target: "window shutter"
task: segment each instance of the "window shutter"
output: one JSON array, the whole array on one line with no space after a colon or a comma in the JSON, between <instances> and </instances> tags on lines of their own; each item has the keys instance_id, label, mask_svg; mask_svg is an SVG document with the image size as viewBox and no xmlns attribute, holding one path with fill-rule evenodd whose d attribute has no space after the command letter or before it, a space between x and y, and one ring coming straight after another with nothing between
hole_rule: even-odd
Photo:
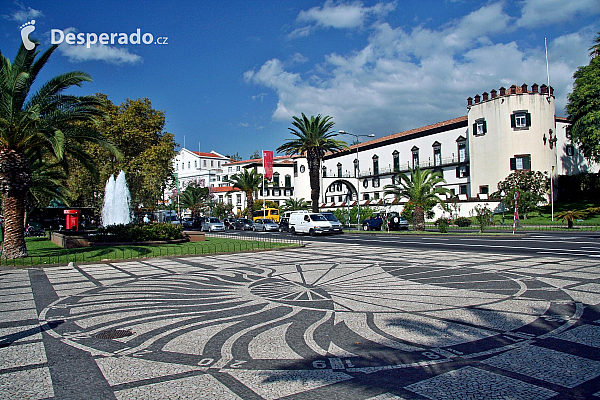
<instances>
[{"instance_id":1,"label":"window shutter","mask_svg":"<svg viewBox=\"0 0 600 400\"><path fill-rule=\"evenodd\" d=\"M531 161L529 156L525 157L523 157L523 168L526 170L530 170L531 168Z\"/></svg>"},{"instance_id":2,"label":"window shutter","mask_svg":"<svg viewBox=\"0 0 600 400\"><path fill-rule=\"evenodd\" d=\"M456 167L456 177L459 178L460 176L460 167Z\"/></svg>"},{"instance_id":3,"label":"window shutter","mask_svg":"<svg viewBox=\"0 0 600 400\"><path fill-rule=\"evenodd\" d=\"M526 126L531 126L531 115L530 113L526 113Z\"/></svg>"},{"instance_id":4,"label":"window shutter","mask_svg":"<svg viewBox=\"0 0 600 400\"><path fill-rule=\"evenodd\" d=\"M473 135L477 135L478 131L477 130L477 123L476 121L473 125Z\"/></svg>"},{"instance_id":5,"label":"window shutter","mask_svg":"<svg viewBox=\"0 0 600 400\"><path fill-rule=\"evenodd\" d=\"M513 128L517 127L516 126L515 114L511 114L510 119L511 117L511 127Z\"/></svg>"},{"instance_id":6,"label":"window shutter","mask_svg":"<svg viewBox=\"0 0 600 400\"><path fill-rule=\"evenodd\" d=\"M512 170L516 170L516 158L510 158L510 169Z\"/></svg>"},{"instance_id":7,"label":"window shutter","mask_svg":"<svg viewBox=\"0 0 600 400\"><path fill-rule=\"evenodd\" d=\"M487 124L485 120L483 122L483 133L487 133Z\"/></svg>"}]
</instances>

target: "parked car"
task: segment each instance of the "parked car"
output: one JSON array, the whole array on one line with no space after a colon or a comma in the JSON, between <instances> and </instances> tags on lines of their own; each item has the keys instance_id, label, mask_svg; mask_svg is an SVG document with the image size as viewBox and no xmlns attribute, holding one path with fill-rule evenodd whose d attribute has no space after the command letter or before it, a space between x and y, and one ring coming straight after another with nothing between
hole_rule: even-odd
<instances>
[{"instance_id":1,"label":"parked car","mask_svg":"<svg viewBox=\"0 0 600 400\"><path fill-rule=\"evenodd\" d=\"M235 220L235 218L224 218L223 221L224 224L226 229L234 229L233 223Z\"/></svg>"},{"instance_id":2,"label":"parked car","mask_svg":"<svg viewBox=\"0 0 600 400\"><path fill-rule=\"evenodd\" d=\"M408 230L409 228L409 222L397 212L391 212L387 214L387 217L389 229L390 230Z\"/></svg>"},{"instance_id":3,"label":"parked car","mask_svg":"<svg viewBox=\"0 0 600 400\"><path fill-rule=\"evenodd\" d=\"M318 213L299 212L295 212L291 214L289 223L290 227L290 231L294 234L299 233L309 234L312 236L319 234L332 233L332 226L324 216Z\"/></svg>"},{"instance_id":4,"label":"parked car","mask_svg":"<svg viewBox=\"0 0 600 400\"><path fill-rule=\"evenodd\" d=\"M281 217L279 225L279 231L282 232L288 232L290 231L289 226L289 217L288 217L282 216L284 217Z\"/></svg>"},{"instance_id":5,"label":"parked car","mask_svg":"<svg viewBox=\"0 0 600 400\"><path fill-rule=\"evenodd\" d=\"M381 228L383 224L383 219L381 215L379 214L373 214L370 218L363 220L361 224L362 228L362 230L366 231L375 230L381 230Z\"/></svg>"},{"instance_id":6,"label":"parked car","mask_svg":"<svg viewBox=\"0 0 600 400\"><path fill-rule=\"evenodd\" d=\"M181 221L183 227L186 228L192 228L193 226L194 219L190 217L183 217Z\"/></svg>"},{"instance_id":7,"label":"parked car","mask_svg":"<svg viewBox=\"0 0 600 400\"><path fill-rule=\"evenodd\" d=\"M328 211L320 213L329 221L329 222L332 226L333 233L343 233L342 225L340 222L332 212Z\"/></svg>"},{"instance_id":8,"label":"parked car","mask_svg":"<svg viewBox=\"0 0 600 400\"><path fill-rule=\"evenodd\" d=\"M264 231L262 232L271 231L278 231L279 227L275 222L270 219L258 219L254 220L254 225L253 230L256 231Z\"/></svg>"},{"instance_id":9,"label":"parked car","mask_svg":"<svg viewBox=\"0 0 600 400\"><path fill-rule=\"evenodd\" d=\"M239 230L252 230L254 225L253 221L250 220L246 218L241 218L243 219L237 219L234 224L234 229Z\"/></svg>"},{"instance_id":10,"label":"parked car","mask_svg":"<svg viewBox=\"0 0 600 400\"><path fill-rule=\"evenodd\" d=\"M219 231L225 231L225 226L222 221L215 217L207 217L202 224L202 226L201 230L204 231L212 232Z\"/></svg>"},{"instance_id":11,"label":"parked car","mask_svg":"<svg viewBox=\"0 0 600 400\"><path fill-rule=\"evenodd\" d=\"M193 230L194 229L202 229L202 225L206 218L204 217L194 217L192 225Z\"/></svg>"}]
</instances>

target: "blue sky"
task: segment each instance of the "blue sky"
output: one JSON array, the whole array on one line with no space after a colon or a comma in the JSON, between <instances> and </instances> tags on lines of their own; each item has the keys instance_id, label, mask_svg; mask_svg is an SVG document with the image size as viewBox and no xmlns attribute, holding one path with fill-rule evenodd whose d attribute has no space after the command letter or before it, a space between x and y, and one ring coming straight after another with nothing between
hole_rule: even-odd
<instances>
[{"instance_id":1,"label":"blue sky","mask_svg":"<svg viewBox=\"0 0 600 400\"><path fill-rule=\"evenodd\" d=\"M74 33L134 33L139 28L142 34L151 33L154 38L168 37L166 45L125 44L81 46L62 44L47 66L41 80L69 70L84 70L95 80L72 92L77 94L104 93L117 104L128 98L149 97L155 108L166 111L166 130L175 134L178 143L192 150L215 150L223 154L238 153L246 159L256 150L275 149L286 140L293 115L332 115L336 129L359 134L374 134L378 137L465 115L467 97L504 86L547 82L543 38L548 40L551 85L555 88L558 115L564 115L567 94L572 90L572 75L578 66L588 64L588 49L599 30L600 3L596 0L450 1L222 1L209 2L183 1L45 1L5 2L0 14L0 51L12 60L21 42L20 25L34 19L36 30L30 35L49 47L51 28Z\"/></svg>"}]
</instances>

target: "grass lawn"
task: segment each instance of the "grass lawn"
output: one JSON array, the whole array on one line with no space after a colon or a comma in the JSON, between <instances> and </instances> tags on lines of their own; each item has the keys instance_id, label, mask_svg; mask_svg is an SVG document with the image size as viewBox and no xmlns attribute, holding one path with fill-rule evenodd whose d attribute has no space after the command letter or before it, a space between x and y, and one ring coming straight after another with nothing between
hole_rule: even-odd
<instances>
[{"instance_id":1,"label":"grass lawn","mask_svg":"<svg viewBox=\"0 0 600 400\"><path fill-rule=\"evenodd\" d=\"M70 249L64 249L52 243L49 239L41 237L26 238L29 257L15 260L0 260L0 266L40 266L56 264L67 264L72 261L76 263L135 259L157 257L238 252L289 247L299 245L295 243L289 243L274 241L241 240L237 239L207 237L205 242L189 242L176 244L146 245L137 246L133 245L122 246L116 245L110 246L86 247Z\"/></svg>"}]
</instances>

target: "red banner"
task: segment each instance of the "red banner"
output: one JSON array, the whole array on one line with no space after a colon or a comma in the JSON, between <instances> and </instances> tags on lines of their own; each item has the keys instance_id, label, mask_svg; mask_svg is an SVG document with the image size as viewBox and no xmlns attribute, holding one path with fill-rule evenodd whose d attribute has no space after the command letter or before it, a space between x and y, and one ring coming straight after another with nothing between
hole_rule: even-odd
<instances>
[{"instance_id":1,"label":"red banner","mask_svg":"<svg viewBox=\"0 0 600 400\"><path fill-rule=\"evenodd\" d=\"M271 180L272 180L273 176L273 151L263 151L263 157L264 175L266 179Z\"/></svg>"}]
</instances>

